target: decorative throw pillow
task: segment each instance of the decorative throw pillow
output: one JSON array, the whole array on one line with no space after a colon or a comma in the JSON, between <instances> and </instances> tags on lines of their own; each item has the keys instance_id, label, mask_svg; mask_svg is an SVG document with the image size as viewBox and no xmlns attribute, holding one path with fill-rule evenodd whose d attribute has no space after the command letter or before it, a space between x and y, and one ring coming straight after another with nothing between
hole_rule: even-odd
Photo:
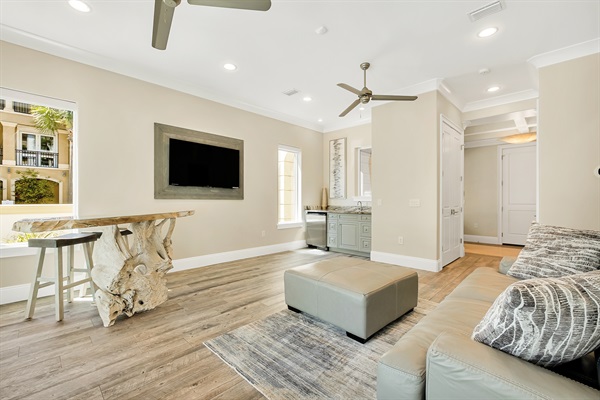
<instances>
[{"instance_id":1,"label":"decorative throw pillow","mask_svg":"<svg viewBox=\"0 0 600 400\"><path fill-rule=\"evenodd\" d=\"M507 275L522 279L564 276L598 270L600 270L600 231L582 230L533 223L529 230L525 246L521 251L517 259L507 272Z\"/></svg>"},{"instance_id":2,"label":"decorative throw pillow","mask_svg":"<svg viewBox=\"0 0 600 400\"><path fill-rule=\"evenodd\" d=\"M579 358L600 347L600 271L586 273L557 278L544 278L524 280L513 283L497 298L481 322L475 327L472 338L477 341L518 357L546 367L558 365Z\"/></svg>"}]
</instances>

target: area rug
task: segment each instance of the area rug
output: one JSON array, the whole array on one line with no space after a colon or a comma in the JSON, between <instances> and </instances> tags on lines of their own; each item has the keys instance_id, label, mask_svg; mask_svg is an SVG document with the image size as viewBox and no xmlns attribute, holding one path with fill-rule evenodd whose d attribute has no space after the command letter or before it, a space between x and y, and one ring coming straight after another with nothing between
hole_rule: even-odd
<instances>
[{"instance_id":1,"label":"area rug","mask_svg":"<svg viewBox=\"0 0 600 400\"><path fill-rule=\"evenodd\" d=\"M306 314L284 310L203 343L207 347L269 399L375 399L377 362L384 353L388 350L425 315L436 307L437 303L419 298L418 307L387 326L376 334L363 345L347 337L343 330Z\"/></svg>"}]
</instances>

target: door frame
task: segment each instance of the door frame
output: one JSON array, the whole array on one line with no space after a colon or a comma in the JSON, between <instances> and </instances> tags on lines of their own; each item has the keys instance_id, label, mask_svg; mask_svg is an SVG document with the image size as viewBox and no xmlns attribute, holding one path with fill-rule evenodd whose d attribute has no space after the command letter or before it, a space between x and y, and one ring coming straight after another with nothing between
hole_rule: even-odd
<instances>
[{"instance_id":1,"label":"door frame","mask_svg":"<svg viewBox=\"0 0 600 400\"><path fill-rule=\"evenodd\" d=\"M497 208L497 243L501 245L503 244L502 236L503 230L503 178L504 180L503 171L503 166L502 155L504 149L510 149L526 147L535 147L536 159L536 214L535 218L536 222L539 222L539 146L537 141L521 144L515 144L497 145L497 193L498 197Z\"/></svg>"},{"instance_id":2,"label":"door frame","mask_svg":"<svg viewBox=\"0 0 600 400\"><path fill-rule=\"evenodd\" d=\"M442 256L443 252L443 217L442 213L443 197L443 181L442 177L443 169L443 150L442 146L443 138L443 124L445 123L458 132L462 137L462 142L461 147L462 157L460 157L461 184L460 193L461 214L460 219L460 251L459 258L464 257L465 253L464 244L464 148L464 129L456 124L443 114L440 114L439 132L438 141L438 160L439 164L438 177L439 182L438 189L439 193L438 200L438 221L439 225L438 230L438 251L439 256L438 260L439 272L444 268Z\"/></svg>"}]
</instances>

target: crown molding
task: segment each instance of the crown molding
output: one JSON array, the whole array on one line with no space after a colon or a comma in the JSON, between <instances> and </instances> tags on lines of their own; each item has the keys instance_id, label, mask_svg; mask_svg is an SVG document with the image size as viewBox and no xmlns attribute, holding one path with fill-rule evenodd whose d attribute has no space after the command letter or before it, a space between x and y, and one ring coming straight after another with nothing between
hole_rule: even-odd
<instances>
[{"instance_id":1,"label":"crown molding","mask_svg":"<svg viewBox=\"0 0 600 400\"><path fill-rule=\"evenodd\" d=\"M193 85L187 82L172 78L167 78L142 65L136 65L101 56L95 53L41 37L0 23L0 36L3 41L66 59L126 76L208 100L242 110L322 133L323 129L322 124L313 123L281 113L255 106L238 99L229 98L215 93L197 85Z\"/></svg>"},{"instance_id":2,"label":"crown molding","mask_svg":"<svg viewBox=\"0 0 600 400\"><path fill-rule=\"evenodd\" d=\"M534 99L538 98L540 92L532 89L524 91L512 93L488 99L467 103L463 109L461 110L463 113L497 106L508 104L520 101Z\"/></svg>"},{"instance_id":3,"label":"crown molding","mask_svg":"<svg viewBox=\"0 0 600 400\"><path fill-rule=\"evenodd\" d=\"M531 64L536 68L540 68L556 64L578 58L598 53L600 53L600 38L596 38L588 41L577 44L534 56L527 60Z\"/></svg>"}]
</instances>

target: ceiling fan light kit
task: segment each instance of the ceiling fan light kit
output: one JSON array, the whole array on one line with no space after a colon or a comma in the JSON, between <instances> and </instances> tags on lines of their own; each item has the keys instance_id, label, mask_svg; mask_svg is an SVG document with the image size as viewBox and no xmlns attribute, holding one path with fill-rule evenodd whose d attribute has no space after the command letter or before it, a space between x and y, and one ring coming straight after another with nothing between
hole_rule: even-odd
<instances>
[{"instance_id":1,"label":"ceiling fan light kit","mask_svg":"<svg viewBox=\"0 0 600 400\"><path fill-rule=\"evenodd\" d=\"M384 95L374 95L371 90L366 87L366 72L370 65L368 62L362 62L359 67L363 70L364 80L364 86L362 90L356 89L344 83L338 83L338 86L357 95L358 99L356 100L339 115L339 117L343 117L360 104L368 104L371 100L396 101L413 101L417 99L417 96Z\"/></svg>"},{"instance_id":2,"label":"ceiling fan light kit","mask_svg":"<svg viewBox=\"0 0 600 400\"><path fill-rule=\"evenodd\" d=\"M173 18L175 8L180 4L181 0L155 0L155 5L153 29L152 42L152 47L161 50L165 50ZM270 9L271 5L271 0L188 0L189 5L197 5L224 8L261 11L266 11Z\"/></svg>"}]
</instances>

